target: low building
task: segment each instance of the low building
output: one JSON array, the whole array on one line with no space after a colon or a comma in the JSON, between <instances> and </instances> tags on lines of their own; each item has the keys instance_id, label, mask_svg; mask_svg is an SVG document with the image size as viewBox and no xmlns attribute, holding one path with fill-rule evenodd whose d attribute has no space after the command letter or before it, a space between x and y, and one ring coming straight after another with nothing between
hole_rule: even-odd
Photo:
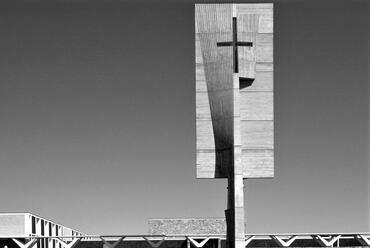
<instances>
[{"instance_id":1,"label":"low building","mask_svg":"<svg viewBox=\"0 0 370 248\"><path fill-rule=\"evenodd\" d=\"M47 236L85 236L85 234L81 232L71 228L65 226L48 219L39 216L34 214L28 213L0 213L0 238L5 238L9 237L23 239L36 236L40 237ZM54 239L40 239L32 248L61 248L61 245ZM9 244L11 248L14 245Z\"/></svg>"}]
</instances>

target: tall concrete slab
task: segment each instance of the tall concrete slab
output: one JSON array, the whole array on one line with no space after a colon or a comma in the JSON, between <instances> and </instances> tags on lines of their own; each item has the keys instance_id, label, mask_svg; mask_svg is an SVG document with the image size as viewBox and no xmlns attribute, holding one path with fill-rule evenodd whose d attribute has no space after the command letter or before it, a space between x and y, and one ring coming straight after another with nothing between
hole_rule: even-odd
<instances>
[{"instance_id":1,"label":"tall concrete slab","mask_svg":"<svg viewBox=\"0 0 370 248\"><path fill-rule=\"evenodd\" d=\"M241 160L244 178L270 178L274 177L273 106L273 4L196 4L195 11L196 79L196 121L197 153L196 160L197 178L227 178L227 169L233 159L234 133L234 118L233 69L233 55L231 47L217 47L218 42L228 41L232 39L232 22L233 10L237 19L238 35L239 41L248 41L253 43L252 47L238 47L239 77L254 78L252 86L240 89L239 93L240 129L241 143Z\"/></svg>"}]
</instances>

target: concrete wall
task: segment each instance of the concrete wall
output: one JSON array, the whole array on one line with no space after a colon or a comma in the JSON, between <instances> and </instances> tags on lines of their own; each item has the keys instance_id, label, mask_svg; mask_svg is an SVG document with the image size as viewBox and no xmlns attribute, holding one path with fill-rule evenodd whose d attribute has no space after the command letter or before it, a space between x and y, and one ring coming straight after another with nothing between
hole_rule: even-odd
<instances>
[{"instance_id":1,"label":"concrete wall","mask_svg":"<svg viewBox=\"0 0 370 248\"><path fill-rule=\"evenodd\" d=\"M274 176L274 126L273 103L273 4L238 4L234 6L227 4L195 4L195 35L196 103L196 145L197 153L196 158L197 178L225 178L230 163L235 160L233 152L236 139L241 141L241 158L244 178L269 178ZM236 10L238 31L238 41L246 41L253 42L253 46L248 48L239 47L239 61L238 77L255 79L251 87L244 87L237 84L233 86L233 56L231 48L221 48L216 46L218 41L229 41L232 36L232 10Z\"/></svg>"},{"instance_id":2,"label":"concrete wall","mask_svg":"<svg viewBox=\"0 0 370 248\"><path fill-rule=\"evenodd\" d=\"M23 214L4 214L0 215L0 236L25 236L25 215Z\"/></svg>"}]
</instances>

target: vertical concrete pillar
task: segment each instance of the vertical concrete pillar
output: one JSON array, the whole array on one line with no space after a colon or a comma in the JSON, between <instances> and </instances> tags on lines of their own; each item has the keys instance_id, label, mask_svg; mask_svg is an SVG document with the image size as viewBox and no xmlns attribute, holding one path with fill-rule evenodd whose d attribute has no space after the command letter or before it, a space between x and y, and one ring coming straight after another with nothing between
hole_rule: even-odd
<instances>
[{"instance_id":1,"label":"vertical concrete pillar","mask_svg":"<svg viewBox=\"0 0 370 248\"><path fill-rule=\"evenodd\" d=\"M244 248L245 240L244 208L244 193L243 168L241 158L241 145L240 114L240 98L239 77L238 73L233 73L233 95L234 99L233 103L234 121L233 125L234 131L234 160L232 165L230 165L228 173L228 208L225 212L227 224L227 244L228 248Z\"/></svg>"}]
</instances>

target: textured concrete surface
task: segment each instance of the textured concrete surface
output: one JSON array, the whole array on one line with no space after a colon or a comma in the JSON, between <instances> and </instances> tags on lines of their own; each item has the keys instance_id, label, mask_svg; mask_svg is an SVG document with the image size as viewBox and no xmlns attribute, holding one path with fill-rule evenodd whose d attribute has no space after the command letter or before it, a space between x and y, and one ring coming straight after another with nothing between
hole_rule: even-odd
<instances>
[{"instance_id":1,"label":"textured concrete surface","mask_svg":"<svg viewBox=\"0 0 370 248\"><path fill-rule=\"evenodd\" d=\"M195 38L196 82L196 122L197 154L196 158L197 178L223 178L228 177L227 170L231 163L235 160L233 152L235 139L237 137L241 139L241 160L244 178L270 178L274 176L274 156L273 73L273 4L196 4L195 11ZM238 41L254 42L252 47L238 47L239 77L256 79L251 86L236 89L233 85L233 53L230 47L217 47L218 42L231 40L232 35L232 18L234 14L237 19L237 31ZM232 90L239 92L240 96L236 97ZM237 125L239 130L234 130Z\"/></svg>"},{"instance_id":2,"label":"textured concrete surface","mask_svg":"<svg viewBox=\"0 0 370 248\"><path fill-rule=\"evenodd\" d=\"M24 214L2 214L4 215L0 215L0 236L11 236L9 235L16 236L25 236L25 218Z\"/></svg>"},{"instance_id":3,"label":"textured concrete surface","mask_svg":"<svg viewBox=\"0 0 370 248\"><path fill-rule=\"evenodd\" d=\"M158 235L163 234L167 235L198 234L226 234L226 224L224 218L209 218L211 219L203 218L193 218L191 219L150 219L148 222L149 234L154 235Z\"/></svg>"}]
</instances>

